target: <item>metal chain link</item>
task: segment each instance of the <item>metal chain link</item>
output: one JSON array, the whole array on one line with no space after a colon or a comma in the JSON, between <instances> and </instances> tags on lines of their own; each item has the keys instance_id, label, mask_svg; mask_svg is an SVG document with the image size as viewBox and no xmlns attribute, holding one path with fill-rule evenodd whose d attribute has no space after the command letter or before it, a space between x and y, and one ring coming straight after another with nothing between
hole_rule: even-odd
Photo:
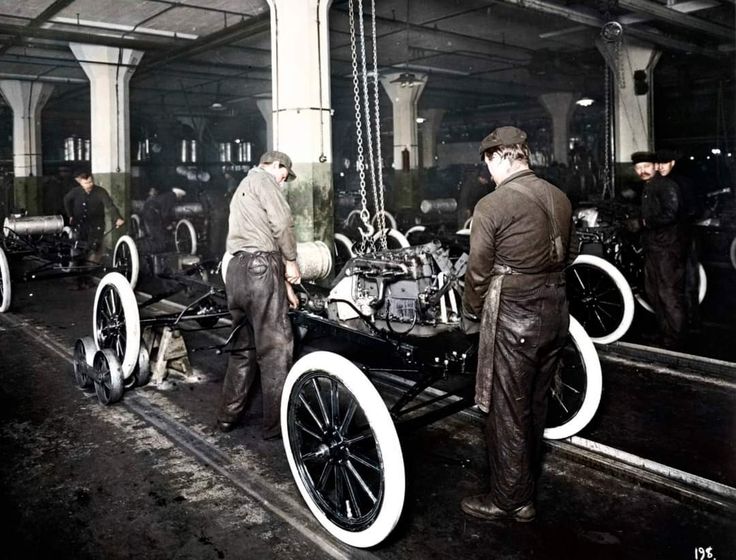
<instances>
[{"instance_id":1,"label":"metal chain link","mask_svg":"<svg viewBox=\"0 0 736 560\"><path fill-rule=\"evenodd\" d=\"M363 0L358 0L358 18L360 34L360 62L361 66L362 106L365 123L366 140L368 153L369 172L370 176L374 208L374 212L377 211L377 196L375 170L373 163L374 159L373 149L372 126L369 109L366 57L365 38L365 27L363 9Z\"/></svg>"},{"instance_id":2,"label":"metal chain link","mask_svg":"<svg viewBox=\"0 0 736 560\"><path fill-rule=\"evenodd\" d=\"M387 236L384 199L383 166L380 120L379 85L377 61L377 41L376 18L376 11L375 0L371 0L371 15L373 51L373 71L375 130L376 140L378 187L378 193L379 199L377 212L380 234L380 242L382 249L387 250Z\"/></svg>"},{"instance_id":3,"label":"metal chain link","mask_svg":"<svg viewBox=\"0 0 736 560\"><path fill-rule=\"evenodd\" d=\"M359 84L354 9L354 0L348 0L349 16L350 38L353 85L353 90L356 130L357 154L356 166L359 174L359 190L361 201L360 219L364 227L359 229L362 237L358 251L361 255L375 248L372 238L372 227L370 223L370 215L368 209L366 188L365 165L363 142L361 107L360 100L360 89Z\"/></svg>"},{"instance_id":4,"label":"metal chain link","mask_svg":"<svg viewBox=\"0 0 736 560\"><path fill-rule=\"evenodd\" d=\"M368 146L368 157L370 168L370 175L375 216L377 217L379 226L378 237L382 248L386 249L386 237L385 226L381 228L380 221L383 216L383 211L379 204L379 197L376 177L375 158L373 147L373 142L371 114L369 95L367 61L365 42L365 26L363 16L363 0L358 0L359 11L361 63L362 74L363 112L365 120L366 130L366 139ZM374 37L374 49L375 47L375 35Z\"/></svg>"}]
</instances>

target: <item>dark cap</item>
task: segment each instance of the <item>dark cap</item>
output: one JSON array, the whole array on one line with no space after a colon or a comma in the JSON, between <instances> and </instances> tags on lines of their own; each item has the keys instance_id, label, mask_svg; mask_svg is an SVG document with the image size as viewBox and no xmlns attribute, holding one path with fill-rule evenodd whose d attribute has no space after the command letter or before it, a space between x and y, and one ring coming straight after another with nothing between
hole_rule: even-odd
<instances>
[{"instance_id":1,"label":"dark cap","mask_svg":"<svg viewBox=\"0 0 736 560\"><path fill-rule=\"evenodd\" d=\"M680 154L674 150L670 149L662 149L656 151L656 163L668 163L672 161L676 161L680 156Z\"/></svg>"},{"instance_id":2,"label":"dark cap","mask_svg":"<svg viewBox=\"0 0 736 560\"><path fill-rule=\"evenodd\" d=\"M631 156L631 160L633 164L641 163L643 162L656 163L657 161L656 154L653 152L643 151L638 152L634 152Z\"/></svg>"},{"instance_id":3,"label":"dark cap","mask_svg":"<svg viewBox=\"0 0 736 560\"><path fill-rule=\"evenodd\" d=\"M496 129L482 140L479 151L482 156L485 151L496 146L520 144L527 142L527 134L520 129L512 126L504 126Z\"/></svg>"},{"instance_id":4,"label":"dark cap","mask_svg":"<svg viewBox=\"0 0 736 560\"><path fill-rule=\"evenodd\" d=\"M268 151L261 156L259 164L269 164L275 162L277 162L287 168L288 172L287 181L295 180L296 176L292 169L292 159L286 154L279 151Z\"/></svg>"}]
</instances>

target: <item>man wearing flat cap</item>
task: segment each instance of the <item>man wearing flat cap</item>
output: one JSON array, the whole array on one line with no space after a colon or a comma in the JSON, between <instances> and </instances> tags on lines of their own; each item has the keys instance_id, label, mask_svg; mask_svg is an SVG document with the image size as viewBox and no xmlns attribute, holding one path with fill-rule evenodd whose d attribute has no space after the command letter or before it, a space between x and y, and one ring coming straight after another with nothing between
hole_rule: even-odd
<instances>
[{"instance_id":1,"label":"man wearing flat cap","mask_svg":"<svg viewBox=\"0 0 736 560\"><path fill-rule=\"evenodd\" d=\"M460 506L466 514L482 519L500 519L527 522L535 518L535 473L539 461L547 408L547 395L568 333L569 319L563 268L577 255L577 245L573 240L571 203L562 191L535 175L529 167L529 152L526 133L516 127L506 126L495 130L481 142L480 154L497 187L477 203L470 235L470 252L465 279L463 309L466 326L474 318L480 317L480 336L475 401L479 408L488 414L486 430L490 470L490 493L463 498Z\"/></svg>"},{"instance_id":2,"label":"man wearing flat cap","mask_svg":"<svg viewBox=\"0 0 736 560\"><path fill-rule=\"evenodd\" d=\"M274 439L280 435L280 397L286 376L292 364L293 336L287 308L297 306L298 302L291 285L301 282L301 274L297 262L297 247L291 210L281 189L284 183L295 178L290 157L283 152L269 151L261 156L259 165L251 169L235 191L230 204L229 227L226 245L227 253L233 256L226 269L226 287L229 309L235 330L217 417L217 427L225 433L236 426L256 377L260 373L263 413L262 435L264 439Z\"/></svg>"},{"instance_id":3,"label":"man wearing flat cap","mask_svg":"<svg viewBox=\"0 0 736 560\"><path fill-rule=\"evenodd\" d=\"M681 345L684 332L685 318L684 282L687 246L679 188L675 182L657 173L657 155L651 152L636 152L631 156L635 172L645 183L642 195L640 224L642 231L642 243L645 259L645 293L655 313L661 339L660 343L666 348L675 349Z\"/></svg>"}]
</instances>

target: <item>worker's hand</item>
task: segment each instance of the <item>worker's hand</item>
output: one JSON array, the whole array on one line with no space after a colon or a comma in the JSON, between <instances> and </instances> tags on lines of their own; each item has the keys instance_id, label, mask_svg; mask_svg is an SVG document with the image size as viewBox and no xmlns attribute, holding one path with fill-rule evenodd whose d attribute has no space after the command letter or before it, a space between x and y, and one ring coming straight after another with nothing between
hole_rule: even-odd
<instances>
[{"instance_id":1,"label":"worker's hand","mask_svg":"<svg viewBox=\"0 0 736 560\"><path fill-rule=\"evenodd\" d=\"M286 293L290 309L297 309L300 303L298 297L297 297L291 284L287 280L286 285Z\"/></svg>"},{"instance_id":2,"label":"worker's hand","mask_svg":"<svg viewBox=\"0 0 736 560\"><path fill-rule=\"evenodd\" d=\"M461 318L461 327L465 334L468 335L476 334L480 332L481 322L479 317L470 311L463 307Z\"/></svg>"},{"instance_id":3,"label":"worker's hand","mask_svg":"<svg viewBox=\"0 0 736 560\"><path fill-rule=\"evenodd\" d=\"M115 223L115 227L118 228L120 228L125 222L123 218L118 218Z\"/></svg>"},{"instance_id":4,"label":"worker's hand","mask_svg":"<svg viewBox=\"0 0 736 560\"><path fill-rule=\"evenodd\" d=\"M285 274L287 282L293 284L297 284L301 283L301 273L297 261L290 261L286 260L285 263Z\"/></svg>"}]
</instances>

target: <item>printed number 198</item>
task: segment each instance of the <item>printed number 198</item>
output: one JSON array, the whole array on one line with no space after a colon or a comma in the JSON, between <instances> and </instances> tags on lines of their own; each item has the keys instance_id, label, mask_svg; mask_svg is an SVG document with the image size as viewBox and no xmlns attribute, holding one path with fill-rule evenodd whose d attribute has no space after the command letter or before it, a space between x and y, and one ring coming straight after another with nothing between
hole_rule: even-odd
<instances>
[{"instance_id":1,"label":"printed number 198","mask_svg":"<svg viewBox=\"0 0 736 560\"><path fill-rule=\"evenodd\" d=\"M704 547L696 547L694 556L696 560L715 560L715 559L712 553L712 547L702 548Z\"/></svg>"}]
</instances>

